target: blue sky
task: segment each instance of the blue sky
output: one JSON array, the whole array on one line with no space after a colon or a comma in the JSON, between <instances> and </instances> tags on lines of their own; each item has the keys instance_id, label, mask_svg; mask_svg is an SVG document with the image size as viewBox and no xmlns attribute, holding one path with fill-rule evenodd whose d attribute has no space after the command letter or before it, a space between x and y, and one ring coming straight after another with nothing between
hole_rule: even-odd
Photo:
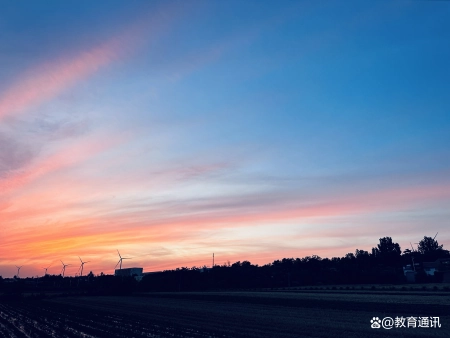
<instances>
[{"instance_id":1,"label":"blue sky","mask_svg":"<svg viewBox=\"0 0 450 338\"><path fill-rule=\"evenodd\" d=\"M2 2L0 18L0 215L0 276L13 276L16 265L25 265L21 273L31 276L41 273L40 266L54 265L52 273L59 273L59 260L69 261L81 254L95 272L111 273L116 262L116 249L134 258L133 263L148 271L185 266L208 266L213 251L217 262L248 260L261 265L280 258L317 254L323 257L342 256L357 249L370 250L382 236L390 236L404 248L439 231L439 240L447 249L450 193L450 117L449 110L450 6L447 2L362 2L176 1L96 1L41 2Z\"/></svg>"}]
</instances>

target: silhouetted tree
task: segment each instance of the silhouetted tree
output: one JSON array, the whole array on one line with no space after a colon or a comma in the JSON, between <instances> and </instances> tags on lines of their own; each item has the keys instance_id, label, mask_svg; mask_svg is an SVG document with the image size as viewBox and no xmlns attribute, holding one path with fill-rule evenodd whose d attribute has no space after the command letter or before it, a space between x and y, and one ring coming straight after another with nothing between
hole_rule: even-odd
<instances>
[{"instance_id":1,"label":"silhouetted tree","mask_svg":"<svg viewBox=\"0 0 450 338\"><path fill-rule=\"evenodd\" d=\"M382 256L399 255L401 254L401 250L399 244L393 242L391 237L384 237L379 239L380 242L377 246L376 250L378 255Z\"/></svg>"},{"instance_id":2,"label":"silhouetted tree","mask_svg":"<svg viewBox=\"0 0 450 338\"><path fill-rule=\"evenodd\" d=\"M347 253L345 257L346 259L353 260L356 258L354 254L352 253Z\"/></svg>"},{"instance_id":3,"label":"silhouetted tree","mask_svg":"<svg viewBox=\"0 0 450 338\"><path fill-rule=\"evenodd\" d=\"M377 246L377 248L372 248L372 252L379 263L389 266L396 267L401 267L401 249L398 243L394 243L391 237L384 237L379 239L380 243Z\"/></svg>"},{"instance_id":4,"label":"silhouetted tree","mask_svg":"<svg viewBox=\"0 0 450 338\"><path fill-rule=\"evenodd\" d=\"M355 253L355 257L358 259L366 259L370 256L369 255L368 251L356 249Z\"/></svg>"},{"instance_id":5,"label":"silhouetted tree","mask_svg":"<svg viewBox=\"0 0 450 338\"><path fill-rule=\"evenodd\" d=\"M438 251L443 249L443 245L439 245L437 241L438 240L432 239L434 238L424 236L424 237L419 243L418 247L418 251L422 254L426 254Z\"/></svg>"},{"instance_id":6,"label":"silhouetted tree","mask_svg":"<svg viewBox=\"0 0 450 338\"><path fill-rule=\"evenodd\" d=\"M404 256L406 254L412 254L410 253L414 252L409 249L405 249L403 252Z\"/></svg>"}]
</instances>

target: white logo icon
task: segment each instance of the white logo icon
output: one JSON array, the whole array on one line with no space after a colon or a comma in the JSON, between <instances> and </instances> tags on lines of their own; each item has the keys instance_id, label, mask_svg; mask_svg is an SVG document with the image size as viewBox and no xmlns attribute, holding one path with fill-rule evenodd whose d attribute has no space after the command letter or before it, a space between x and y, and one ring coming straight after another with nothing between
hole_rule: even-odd
<instances>
[{"instance_id":1,"label":"white logo icon","mask_svg":"<svg viewBox=\"0 0 450 338\"><path fill-rule=\"evenodd\" d=\"M380 328L381 320L380 321L379 317L374 317L370 320L371 324L371 328Z\"/></svg>"}]
</instances>

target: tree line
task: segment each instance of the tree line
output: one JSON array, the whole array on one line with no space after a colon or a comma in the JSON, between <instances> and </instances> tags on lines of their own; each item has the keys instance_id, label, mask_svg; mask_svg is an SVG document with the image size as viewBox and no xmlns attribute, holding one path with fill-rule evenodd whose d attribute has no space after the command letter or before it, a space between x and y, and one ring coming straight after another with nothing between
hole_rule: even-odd
<instances>
[{"instance_id":1,"label":"tree line","mask_svg":"<svg viewBox=\"0 0 450 338\"><path fill-rule=\"evenodd\" d=\"M442 272L437 272L432 276L428 276L421 267L422 263L434 261L440 258L450 257L449 252L433 238L425 236L419 243L416 250L407 249L402 252L399 244L394 242L391 237L384 237L379 239L379 243L369 252L365 250L356 249L354 253L348 253L343 257L323 258L316 255L299 258L284 258L262 266L254 265L248 261L238 262L216 266L211 269L199 268L180 268L144 277L140 285L141 289L147 291L183 291L217 289L256 288L276 288L323 284L343 284L406 283L403 266L414 265L417 272L416 282L442 282Z\"/></svg>"},{"instance_id":2,"label":"tree line","mask_svg":"<svg viewBox=\"0 0 450 338\"><path fill-rule=\"evenodd\" d=\"M8 283L0 277L0 291L5 295L17 295L26 292L40 294L50 291L58 291L70 293L97 294L128 294L134 292L223 290L257 288L280 288L310 285L363 284L381 284L386 283L395 284L406 283L404 267L408 265L416 270L416 281L421 283L442 281L442 272L438 271L432 276L428 276L421 267L424 262L431 262L441 258L450 258L449 252L433 238L425 236L418 244L417 249L406 249L402 251L399 244L394 242L391 237L380 238L378 243L370 252L358 249L342 257L322 258L316 255L299 258L284 258L261 266L252 264L248 261L239 261L232 264L228 263L210 268L202 267L184 267L146 275L138 283L134 277L121 277L102 274L96 277L92 272L84 277L67 277L48 275L38 278L17 279L12 283Z\"/></svg>"}]
</instances>

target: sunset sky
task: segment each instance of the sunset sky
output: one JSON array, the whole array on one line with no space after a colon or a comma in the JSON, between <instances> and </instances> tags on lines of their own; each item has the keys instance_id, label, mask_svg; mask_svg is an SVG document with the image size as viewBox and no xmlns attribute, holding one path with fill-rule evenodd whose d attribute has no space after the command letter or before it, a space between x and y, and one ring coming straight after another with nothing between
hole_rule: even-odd
<instances>
[{"instance_id":1,"label":"sunset sky","mask_svg":"<svg viewBox=\"0 0 450 338\"><path fill-rule=\"evenodd\" d=\"M80 257L87 262L83 271L112 273L118 260L117 249L126 258L123 267L144 267L144 272L183 267L211 265L214 252L216 264L246 260L261 265L286 257L341 256L356 249L371 250L382 237L389 236L405 250L425 236L433 237L450 250L450 2L406 1L160 1L0 1L0 276L13 277L21 265L20 277L42 275L46 266L49 274L60 274L62 261L67 264L66 275L76 275Z\"/></svg>"}]
</instances>

